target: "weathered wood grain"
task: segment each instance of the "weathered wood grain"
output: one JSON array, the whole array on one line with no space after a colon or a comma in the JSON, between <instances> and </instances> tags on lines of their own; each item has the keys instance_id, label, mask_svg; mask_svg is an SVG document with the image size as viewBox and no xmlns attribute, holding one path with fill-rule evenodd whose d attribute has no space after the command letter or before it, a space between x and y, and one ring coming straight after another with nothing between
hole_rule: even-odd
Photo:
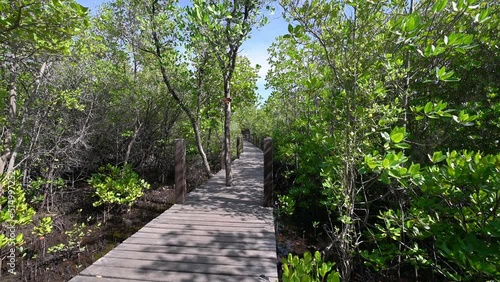
<instances>
[{"instance_id":1,"label":"weathered wood grain","mask_svg":"<svg viewBox=\"0 0 500 282\"><path fill-rule=\"evenodd\" d=\"M261 259L274 259L277 257L274 253L264 250L248 250L226 249L220 249L212 247L189 247L169 246L141 245L121 244L113 250L128 251L139 253L149 253L172 254L191 254L198 255L201 257L210 257L215 255L227 257L250 258L255 258L259 261Z\"/></svg>"},{"instance_id":2,"label":"weathered wood grain","mask_svg":"<svg viewBox=\"0 0 500 282\"><path fill-rule=\"evenodd\" d=\"M230 282L277 281L276 246L272 208L261 207L264 189L263 152L247 142L243 142L244 150L239 159L233 163L233 186L229 187L225 186L224 171L219 172L205 184L188 194L185 204L175 205L153 220L133 235L70 281L74 282L143 281L213 281Z\"/></svg>"},{"instance_id":3,"label":"weathered wood grain","mask_svg":"<svg viewBox=\"0 0 500 282\"><path fill-rule=\"evenodd\" d=\"M179 262L179 261L187 263L201 263L211 265L222 265L245 266L266 266L273 267L276 263L273 258L265 257L234 257L226 256L223 254L214 253L207 255L201 256L197 254L173 254L171 253L165 254L158 252L137 252L118 249L114 249L105 256L108 258L126 258L135 255L134 259L143 260L154 260L168 262Z\"/></svg>"},{"instance_id":4,"label":"weathered wood grain","mask_svg":"<svg viewBox=\"0 0 500 282\"><path fill-rule=\"evenodd\" d=\"M252 282L275 281L275 279L261 275L252 274L251 276L235 275L226 275L202 273L184 272L175 272L155 270L140 270L140 271L130 268L124 268L118 269L113 267L99 266L97 265L87 272L88 276L79 276L71 280L71 282L89 282L112 281L149 281L188 282ZM100 275L100 273L105 273L108 275L104 276Z\"/></svg>"},{"instance_id":5,"label":"weathered wood grain","mask_svg":"<svg viewBox=\"0 0 500 282\"><path fill-rule=\"evenodd\" d=\"M275 238L275 234L271 232L258 233L256 232L245 232L245 233L234 231L229 231L221 235L220 232L211 230L202 230L180 229L170 229L166 232L164 228L155 228L145 227L140 230L141 233L147 233L162 234L166 236L194 235L217 236L231 237L246 238L258 239L262 238L266 238L274 240Z\"/></svg>"}]
</instances>

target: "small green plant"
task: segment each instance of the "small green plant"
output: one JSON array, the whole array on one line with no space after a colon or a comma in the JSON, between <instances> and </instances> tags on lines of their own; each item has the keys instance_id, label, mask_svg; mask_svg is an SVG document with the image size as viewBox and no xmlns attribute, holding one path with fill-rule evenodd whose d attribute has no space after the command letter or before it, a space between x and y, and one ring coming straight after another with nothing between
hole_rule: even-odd
<instances>
[{"instance_id":1,"label":"small green plant","mask_svg":"<svg viewBox=\"0 0 500 282\"><path fill-rule=\"evenodd\" d=\"M70 252L74 251L81 252L85 251L85 246L80 246L85 236L89 235L93 231L90 229L88 229L86 223L82 222L84 223L79 224L75 223L72 229L64 232L68 237L67 244L63 243L60 243L49 248L48 248L47 252L50 253L66 252Z\"/></svg>"},{"instance_id":2,"label":"small green plant","mask_svg":"<svg viewBox=\"0 0 500 282\"><path fill-rule=\"evenodd\" d=\"M319 226L320 222L318 221L314 221L313 220L312 225L314 229L314 235L316 238L317 234L317 230Z\"/></svg>"},{"instance_id":3,"label":"small green plant","mask_svg":"<svg viewBox=\"0 0 500 282\"><path fill-rule=\"evenodd\" d=\"M46 217L42 219L38 226L35 226L33 231L32 233L37 235L39 237L43 237L52 232L52 218L50 217Z\"/></svg>"},{"instance_id":4,"label":"small green plant","mask_svg":"<svg viewBox=\"0 0 500 282\"><path fill-rule=\"evenodd\" d=\"M53 199L54 191L61 190L65 187L65 183L62 178L58 178L51 180L45 179L40 177L30 183L26 190L31 204L36 205L42 204L46 200L47 210L52 205Z\"/></svg>"},{"instance_id":5,"label":"small green plant","mask_svg":"<svg viewBox=\"0 0 500 282\"><path fill-rule=\"evenodd\" d=\"M316 251L313 256L308 252L304 253L303 258L289 254L287 258L283 258L283 282L321 282L325 281L330 282L340 282L340 274L337 272L332 270L334 263L330 262L324 262L320 253Z\"/></svg>"},{"instance_id":6,"label":"small green plant","mask_svg":"<svg viewBox=\"0 0 500 282\"><path fill-rule=\"evenodd\" d=\"M15 227L27 225L32 222L32 218L36 211L26 203L26 197L20 182L20 174L17 170L12 176L6 177L0 174L0 189L3 189L3 194L0 194L0 224L7 232L0 234L0 250L11 242L18 247L24 243L23 233L14 234Z\"/></svg>"},{"instance_id":7,"label":"small green plant","mask_svg":"<svg viewBox=\"0 0 500 282\"><path fill-rule=\"evenodd\" d=\"M34 234L38 237L42 244L42 248L43 254L45 256L46 244L45 236L51 233L52 231L53 224L52 219L51 217L45 217L40 221L39 225L34 227L32 233L33 234Z\"/></svg>"},{"instance_id":8,"label":"small green plant","mask_svg":"<svg viewBox=\"0 0 500 282\"><path fill-rule=\"evenodd\" d=\"M280 209L280 213L285 215L292 216L295 210L295 201L291 196L287 195L278 195L279 205Z\"/></svg>"},{"instance_id":9,"label":"small green plant","mask_svg":"<svg viewBox=\"0 0 500 282\"><path fill-rule=\"evenodd\" d=\"M137 199L143 195L143 189L149 189L150 185L142 179L132 169L128 164L121 168L108 164L107 166L99 168L99 173L93 175L88 182L96 190L95 192L99 199L93 203L94 206L107 205L107 213L116 205L126 205L129 209ZM104 220L106 220L106 211Z\"/></svg>"}]
</instances>

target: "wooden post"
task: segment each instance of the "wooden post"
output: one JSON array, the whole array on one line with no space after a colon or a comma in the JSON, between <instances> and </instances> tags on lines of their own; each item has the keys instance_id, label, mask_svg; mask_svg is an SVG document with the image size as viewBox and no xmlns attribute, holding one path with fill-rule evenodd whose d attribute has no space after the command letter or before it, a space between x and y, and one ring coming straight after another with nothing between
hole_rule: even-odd
<instances>
[{"instance_id":1,"label":"wooden post","mask_svg":"<svg viewBox=\"0 0 500 282\"><path fill-rule=\"evenodd\" d=\"M238 160L240 158L241 150L241 137L237 137L237 156Z\"/></svg>"},{"instance_id":2,"label":"wooden post","mask_svg":"<svg viewBox=\"0 0 500 282\"><path fill-rule=\"evenodd\" d=\"M263 140L264 154L264 188L263 207L273 207L273 151L272 140L269 136Z\"/></svg>"},{"instance_id":3,"label":"wooden post","mask_svg":"<svg viewBox=\"0 0 500 282\"><path fill-rule=\"evenodd\" d=\"M187 190L186 177L186 161L185 140L183 139L176 139L175 142L175 204L182 204L185 202Z\"/></svg>"}]
</instances>

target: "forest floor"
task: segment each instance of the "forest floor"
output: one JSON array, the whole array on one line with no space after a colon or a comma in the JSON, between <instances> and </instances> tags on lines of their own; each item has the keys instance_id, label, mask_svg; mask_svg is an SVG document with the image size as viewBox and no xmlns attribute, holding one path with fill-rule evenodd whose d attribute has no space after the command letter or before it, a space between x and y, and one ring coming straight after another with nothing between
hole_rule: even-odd
<instances>
[{"instance_id":1,"label":"forest floor","mask_svg":"<svg viewBox=\"0 0 500 282\"><path fill-rule=\"evenodd\" d=\"M170 203L173 196L173 179L168 179L164 185L152 184L150 189L144 191L144 195L133 205L129 211L125 209L113 209L107 219L103 224L103 209L99 207L93 207L93 189L87 184L82 183L81 185L55 192L49 210L45 207L39 207L33 221L37 223L44 217L51 216L53 221L53 228L50 234L40 237L32 233L33 225L28 225L16 231L23 233L26 242L23 247L25 251L16 260L16 267L17 275L10 275L7 271L7 265L3 262L0 277L1 281L44 281L56 282L69 280L137 231L153 219L172 206ZM201 162L195 162L188 165L187 178L188 190L190 191L207 181ZM57 251L49 252L49 247L60 245Z\"/></svg>"},{"instance_id":2,"label":"forest floor","mask_svg":"<svg viewBox=\"0 0 500 282\"><path fill-rule=\"evenodd\" d=\"M170 207L166 200L171 193L168 186L160 187L146 191L144 196L139 199L128 212L124 210L111 211L113 215L102 225L103 214L88 201L87 197L81 197L82 194L92 194L92 189L86 185L73 191L65 191L64 196L57 195L54 204L57 208L50 212L37 213L37 218L48 216L53 218L53 231L48 235L40 237L29 233L32 227L28 226L20 232L24 233L26 250L22 258L18 258L16 265L17 275L13 276L6 273L0 280L4 281L67 281L138 230L144 225ZM58 245L62 243L60 250L49 252L48 247Z\"/></svg>"}]
</instances>

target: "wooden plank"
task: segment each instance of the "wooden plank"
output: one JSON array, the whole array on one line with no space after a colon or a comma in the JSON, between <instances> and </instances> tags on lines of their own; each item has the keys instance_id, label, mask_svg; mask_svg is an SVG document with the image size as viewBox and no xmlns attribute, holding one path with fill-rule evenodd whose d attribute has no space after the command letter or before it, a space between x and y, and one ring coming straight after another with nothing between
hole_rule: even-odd
<instances>
[{"instance_id":1,"label":"wooden plank","mask_svg":"<svg viewBox=\"0 0 500 282\"><path fill-rule=\"evenodd\" d=\"M276 253L265 250L248 250L226 249L220 249L212 247L190 247L168 246L148 245L140 244L142 245L123 244L119 244L114 250L149 253L158 253L181 254L191 254L203 256L210 255L215 255L229 257L242 257L260 259L276 259Z\"/></svg>"},{"instance_id":2,"label":"wooden plank","mask_svg":"<svg viewBox=\"0 0 500 282\"><path fill-rule=\"evenodd\" d=\"M136 237L130 237L123 242L123 244L141 244L148 245L171 246L200 247L207 246L211 246L223 249L228 248L244 250L252 249L253 250L275 250L276 248L275 242L265 242L259 241L252 244L244 243L229 242L217 241L205 240L201 239L198 241L186 241L182 239L171 238L161 239L155 239Z\"/></svg>"},{"instance_id":3,"label":"wooden plank","mask_svg":"<svg viewBox=\"0 0 500 282\"><path fill-rule=\"evenodd\" d=\"M163 217L159 217L156 219L161 220L165 218L167 219L171 218L173 220L179 219L182 220L202 220L200 221L211 219L214 221L233 222L237 222L241 223L246 222L263 222L271 226L274 226L273 218L269 218L268 216L250 215L225 215L227 216L217 214L211 215L206 212L201 212L195 213L191 212L187 212L183 215L177 214L168 214Z\"/></svg>"},{"instance_id":4,"label":"wooden plank","mask_svg":"<svg viewBox=\"0 0 500 282\"><path fill-rule=\"evenodd\" d=\"M204 206L197 202L191 203L188 198L188 202L184 205L174 205L164 212L166 214L182 214L186 212L205 214L209 213L221 216L238 216L238 215L232 213L233 209L237 207L233 206L230 206L232 209L225 208L216 206L212 203L209 205L205 204ZM268 216L272 214L272 209L262 207L254 207L256 213L241 214L240 216L251 216L257 214L264 214ZM238 208L248 208L248 206L244 205L240 205ZM189 198L190 193L187 197ZM164 215L162 214L160 217ZM233 211L237 212L236 210Z\"/></svg>"},{"instance_id":5,"label":"wooden plank","mask_svg":"<svg viewBox=\"0 0 500 282\"><path fill-rule=\"evenodd\" d=\"M207 206L202 203L204 202L199 202L196 206L191 203L193 205L192 209L187 209L185 212L196 214L191 210L194 208L198 209L196 213L202 213L206 214L207 213L212 212L218 215L219 211L225 209L228 216L253 216L259 218L273 220L269 219L271 211L252 208L252 205L242 204L238 206L229 204L225 205L219 203L220 207L214 206L218 203L212 203L212 206Z\"/></svg>"},{"instance_id":6,"label":"wooden plank","mask_svg":"<svg viewBox=\"0 0 500 282\"><path fill-rule=\"evenodd\" d=\"M272 232L247 232L243 233L239 232L226 232L222 235L220 235L218 231L198 230L187 230L183 229L179 230L171 229L167 230L158 228L143 227L138 233L150 233L163 234L166 236L171 236L194 235L213 236L237 236L240 238L251 238L257 240L262 238L274 240L276 235Z\"/></svg>"},{"instance_id":7,"label":"wooden plank","mask_svg":"<svg viewBox=\"0 0 500 282\"><path fill-rule=\"evenodd\" d=\"M170 245L175 243L181 240L182 241L196 242L198 244L206 243L207 244L211 244L215 242L237 243L256 244L264 244L275 245L275 238L253 237L246 237L234 236L222 234L213 235L209 234L186 234L183 236L166 236L160 233L154 233L138 232L128 238L133 238L137 239L141 238L148 239L155 239L158 243Z\"/></svg>"},{"instance_id":8,"label":"wooden plank","mask_svg":"<svg viewBox=\"0 0 500 282\"><path fill-rule=\"evenodd\" d=\"M201 226L189 225L171 224L155 223L151 223L146 226L152 228L162 228L166 230L169 229L188 230L197 230L218 231L235 231L236 227L226 226ZM244 232L265 232L271 229L264 226L260 228L252 227L238 227L237 230Z\"/></svg>"},{"instance_id":9,"label":"wooden plank","mask_svg":"<svg viewBox=\"0 0 500 282\"><path fill-rule=\"evenodd\" d=\"M250 222L254 221L259 222L264 222L272 226L274 223L273 219L268 216L265 216L263 212L256 211L256 213L248 215L243 214L233 214L221 215L214 212L211 216L208 211L201 211L195 212L189 211L185 211L182 215L179 213L166 214L161 217L155 218L159 220L166 218L179 219L203 220L212 219L217 221L232 222Z\"/></svg>"},{"instance_id":10,"label":"wooden plank","mask_svg":"<svg viewBox=\"0 0 500 282\"><path fill-rule=\"evenodd\" d=\"M239 222L217 221L211 221L209 217L205 220L193 220L189 219L183 220L174 220L166 218L160 219L155 219L150 223L159 224L171 225L175 225L194 226L192 225L203 227L205 226L210 227L220 226L221 227L231 227L235 229L242 228L268 228L270 225L262 222Z\"/></svg>"},{"instance_id":11,"label":"wooden plank","mask_svg":"<svg viewBox=\"0 0 500 282\"><path fill-rule=\"evenodd\" d=\"M145 280L139 280L112 278L104 278L101 276L97 277L87 276L76 276L70 281L75 282L142 282Z\"/></svg>"},{"instance_id":12,"label":"wooden plank","mask_svg":"<svg viewBox=\"0 0 500 282\"><path fill-rule=\"evenodd\" d=\"M176 213L166 213L161 216L155 218L155 219L172 218L188 218L194 220L204 220L207 218L211 218L223 220L228 221L242 221L255 220L260 221L265 220L273 224L273 218L270 216L268 211L252 210L252 213L244 213L245 209L241 209L237 211L232 212L226 209L225 211L218 210L212 207L211 209L204 207L194 207L190 209L185 209L180 212Z\"/></svg>"},{"instance_id":13,"label":"wooden plank","mask_svg":"<svg viewBox=\"0 0 500 282\"><path fill-rule=\"evenodd\" d=\"M78 282L101 281L91 277L99 276L110 279L107 281L119 281L119 279L127 279L145 281L162 281L175 282L179 281L192 282L236 282L234 281L243 282L254 282L277 281L277 276L259 277L261 274L258 275L254 274L250 276L244 276L224 275L200 273L178 272L171 272L155 270L120 268L108 267L96 264L94 268L84 270L84 276L80 276L80 280L74 280ZM81 278L89 278L95 280L81 280Z\"/></svg>"},{"instance_id":14,"label":"wooden plank","mask_svg":"<svg viewBox=\"0 0 500 282\"><path fill-rule=\"evenodd\" d=\"M204 264L221 265L246 266L265 266L271 268L275 267L277 261L273 258L260 258L256 259L255 257L250 258L248 257L230 257L213 253L209 255L189 254L175 254L169 253L147 252L126 251L124 250L114 249L107 254L106 257L119 258L131 258L139 260L159 261L166 262L200 263Z\"/></svg>"},{"instance_id":15,"label":"wooden plank","mask_svg":"<svg viewBox=\"0 0 500 282\"><path fill-rule=\"evenodd\" d=\"M175 214L171 213L168 217L160 217L156 220L160 221L166 220L164 221L174 222L178 221L185 222L189 220L191 222L203 222L208 220L211 222L217 222L240 223L264 223L273 225L272 219L267 222L263 220L256 217L246 217L238 216L240 217L232 216L225 216L227 217L222 216L206 214L189 214L191 215L185 214L186 215L179 214Z\"/></svg>"},{"instance_id":16,"label":"wooden plank","mask_svg":"<svg viewBox=\"0 0 500 282\"><path fill-rule=\"evenodd\" d=\"M252 230L263 230L274 231L274 225L262 221L260 222L239 222L241 223L235 222L213 221L210 219L203 221L194 221L187 219L183 222L182 220L174 220L170 221L167 219L163 220L156 220L152 221L144 227L151 228L154 226L166 229L181 229L188 230L195 227L200 228L204 230L210 230L214 228L216 229L220 227L228 227L232 228L232 231L241 233L246 232L252 232Z\"/></svg>"},{"instance_id":17,"label":"wooden plank","mask_svg":"<svg viewBox=\"0 0 500 282\"><path fill-rule=\"evenodd\" d=\"M169 211L177 206L175 205L169 209L166 213L159 216L157 218L167 217L171 214L180 215L184 214L195 215L210 215L224 217L241 217L245 218L249 217L254 218L270 220L273 221L272 211L264 208L252 208L243 206L238 209L232 210L210 206L196 205L198 206L184 204L182 209L178 209L177 211Z\"/></svg>"},{"instance_id":18,"label":"wooden plank","mask_svg":"<svg viewBox=\"0 0 500 282\"><path fill-rule=\"evenodd\" d=\"M139 260L132 258L115 258L104 256L94 263L95 266L103 266L108 267L108 273L102 273L99 275L103 276L112 275L111 271L120 271L125 268L134 269L142 271L153 270L157 270L167 272L198 273L203 274L215 274L239 276L251 276L256 275L274 276L275 269L263 265L255 266L221 265L215 265L200 263L190 263L182 261L178 262L166 262L157 260L153 261ZM95 276L91 269L93 268L88 268L81 273L88 276Z\"/></svg>"}]
</instances>

